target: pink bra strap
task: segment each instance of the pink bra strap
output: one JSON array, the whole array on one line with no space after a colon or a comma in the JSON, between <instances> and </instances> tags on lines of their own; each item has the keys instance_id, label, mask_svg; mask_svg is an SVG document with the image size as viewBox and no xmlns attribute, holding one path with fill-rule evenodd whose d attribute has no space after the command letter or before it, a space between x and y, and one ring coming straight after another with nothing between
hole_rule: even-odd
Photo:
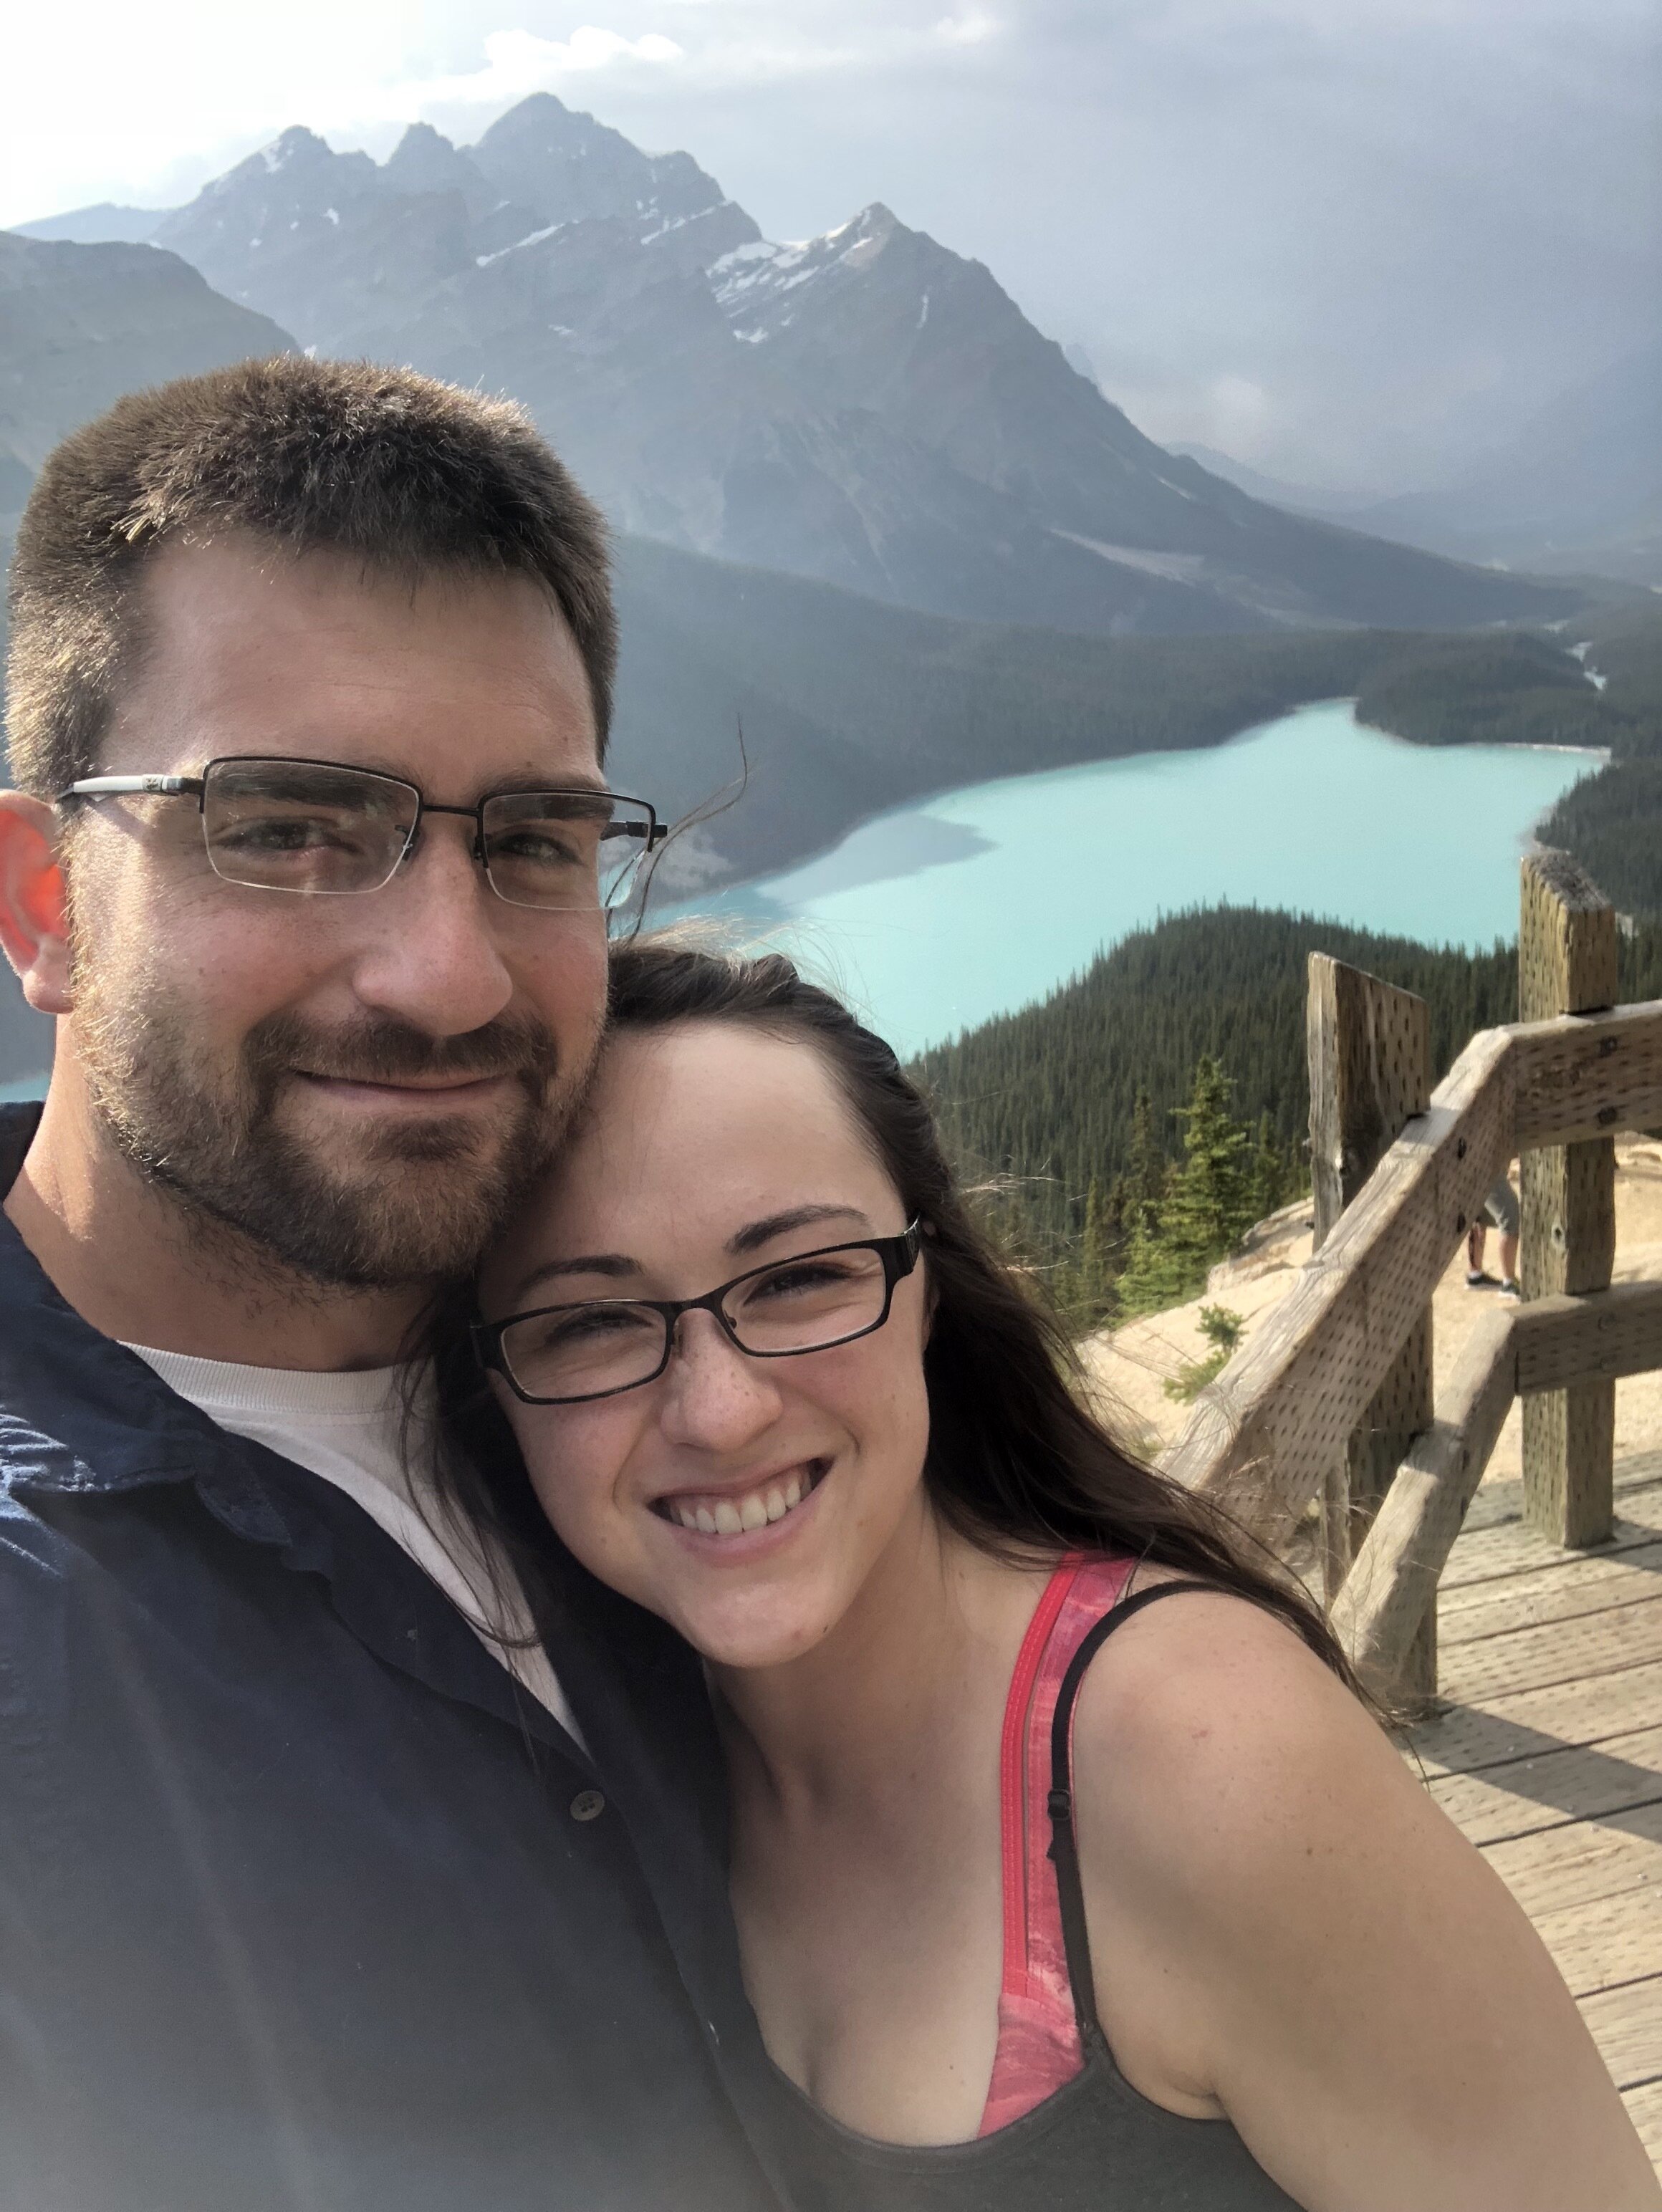
<instances>
[{"instance_id":1,"label":"pink bra strap","mask_svg":"<svg viewBox=\"0 0 1662 2212\"><path fill-rule=\"evenodd\" d=\"M997 2045L980 2130L985 2137L1031 2110L1081 2069L1084 2056L1056 1864L1050 1855L1053 1714L1072 1658L1081 1644L1118 1603L1135 1561L1128 1555L1092 1558L1071 1555L1062 1560L1040 1595L1017 1658L1005 1711L1001 1750L1001 1826L1003 1941Z\"/></svg>"},{"instance_id":2,"label":"pink bra strap","mask_svg":"<svg viewBox=\"0 0 1662 2212\"><path fill-rule=\"evenodd\" d=\"M1026 1875L1028 1856L1026 1796L1029 1712L1035 1685L1057 1619L1083 1562L1075 1555L1064 1560L1046 1584L1020 1650L1005 1709L1001 1746L1001 1806L1003 1935L1001 1985L1006 1991L1021 1987L1026 1980L1030 1913Z\"/></svg>"}]
</instances>

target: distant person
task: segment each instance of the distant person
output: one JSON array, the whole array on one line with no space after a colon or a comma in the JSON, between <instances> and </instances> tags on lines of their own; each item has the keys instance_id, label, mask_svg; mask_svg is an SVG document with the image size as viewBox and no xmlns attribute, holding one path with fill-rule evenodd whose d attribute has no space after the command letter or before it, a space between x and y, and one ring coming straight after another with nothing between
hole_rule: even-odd
<instances>
[{"instance_id":1,"label":"distant person","mask_svg":"<svg viewBox=\"0 0 1662 2212\"><path fill-rule=\"evenodd\" d=\"M765 2050L749 2052L744 2108L801 2212L1230 2212L1295 2205L1313 2212L1657 2212L1651 2166L1564 1983L1507 1889L1434 1803L1360 1700L1322 1615L1215 1508L1128 1461L1068 1389L1064 1346L972 1224L922 1100L883 1044L778 957L749 963L648 941L613 951L611 1027L595 1083L566 1146L486 1261L478 1342L553 1529L595 1574L672 1625L706 1661L722 1729L733 1826L731 1894ZM464 1504L484 1531L521 1525L518 1465L474 1455ZM496 1416L460 1399L452 1419L477 1436Z\"/></svg>"},{"instance_id":2,"label":"distant person","mask_svg":"<svg viewBox=\"0 0 1662 2212\"><path fill-rule=\"evenodd\" d=\"M9 740L18 791L0 793L0 937L32 1004L58 1019L46 1103L0 1111L0 2212L765 2212L775 2201L734 2117L720 2070L747 2020L724 1894L715 1740L697 1661L651 1617L545 1560L534 1621L507 1549L471 1543L405 1484L401 1442L431 1420L431 1375L401 1357L440 1285L461 1274L558 1139L587 1084L604 1008L609 857L651 847L651 809L606 793L602 772L615 631L599 518L521 413L409 374L283 357L130 397L47 459L23 518L11 580Z\"/></svg>"},{"instance_id":3,"label":"distant person","mask_svg":"<svg viewBox=\"0 0 1662 2212\"><path fill-rule=\"evenodd\" d=\"M1502 1296L1516 1299L1521 1295L1517 1273L1519 1239L1520 1213L1519 1198L1508 1175L1502 1173L1487 1196L1468 1230L1466 1287L1475 1289L1495 1286L1496 1279L1486 1271L1484 1264L1488 1226L1494 1225L1499 1231L1499 1247L1501 1273L1498 1286Z\"/></svg>"}]
</instances>

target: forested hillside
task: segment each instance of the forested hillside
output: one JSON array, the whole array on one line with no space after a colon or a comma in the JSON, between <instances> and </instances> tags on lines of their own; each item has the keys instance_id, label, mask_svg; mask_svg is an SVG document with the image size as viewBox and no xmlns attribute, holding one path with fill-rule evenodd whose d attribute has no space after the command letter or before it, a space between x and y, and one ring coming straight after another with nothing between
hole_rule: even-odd
<instances>
[{"instance_id":1,"label":"forested hillside","mask_svg":"<svg viewBox=\"0 0 1662 2212\"><path fill-rule=\"evenodd\" d=\"M1257 1206L1301 1186L1306 1173L1307 1095L1304 1018L1306 955L1323 950L1423 996L1429 1006L1434 1068L1440 1076L1473 1030L1516 1018L1516 951L1504 944L1476 955L1367 933L1306 915L1224 908L1178 916L1133 935L1042 1003L989 1024L917 1061L966 1174L1009 1179L997 1201L1020 1244L1057 1269L1064 1303L1075 1303L1082 1255L1097 1273L1097 1310L1112 1304L1101 1294L1126 1259L1139 1216L1150 1225L1184 1149L1184 1110L1207 1090L1202 1062L1215 1062L1228 1085L1224 1103L1240 1134L1239 1167ZM1662 924L1642 927L1622 943L1622 998L1662 996ZM1084 1237L1093 1183L1098 1191L1089 1241Z\"/></svg>"},{"instance_id":2,"label":"forested hillside","mask_svg":"<svg viewBox=\"0 0 1662 2212\"><path fill-rule=\"evenodd\" d=\"M716 561L634 538L619 544L618 582L623 645L612 773L622 788L640 790L674 819L729 786L741 768L736 726L741 719L751 775L742 799L710 824L706 836L734 873L758 875L826 848L861 820L912 798L989 778L1128 755L1208 745L1312 699L1350 695L1378 669L1431 641L1389 631L1341 630L1177 638L1106 638L917 613L821 583Z\"/></svg>"},{"instance_id":3,"label":"forested hillside","mask_svg":"<svg viewBox=\"0 0 1662 2212\"><path fill-rule=\"evenodd\" d=\"M1662 608L1653 604L1610 611L1580 624L1588 641L1586 664L1606 678L1603 698L1610 716L1611 763L1568 792L1540 828L1542 839L1572 851L1616 905L1624 912L1662 919Z\"/></svg>"},{"instance_id":4,"label":"forested hillside","mask_svg":"<svg viewBox=\"0 0 1662 2212\"><path fill-rule=\"evenodd\" d=\"M1533 635L1506 631L1477 639L1448 637L1422 640L1364 678L1358 697L1357 719L1419 743L1439 745L1469 743L1517 743L1616 749L1630 737L1629 718L1612 698L1590 683L1580 661L1561 646Z\"/></svg>"}]
</instances>

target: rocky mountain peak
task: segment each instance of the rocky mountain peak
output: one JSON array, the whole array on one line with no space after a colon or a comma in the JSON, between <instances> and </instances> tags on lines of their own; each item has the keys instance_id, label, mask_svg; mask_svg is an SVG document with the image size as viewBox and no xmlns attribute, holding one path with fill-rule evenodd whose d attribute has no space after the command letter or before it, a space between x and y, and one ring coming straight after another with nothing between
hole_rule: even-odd
<instances>
[{"instance_id":1,"label":"rocky mountain peak","mask_svg":"<svg viewBox=\"0 0 1662 2212\"><path fill-rule=\"evenodd\" d=\"M381 175L385 187L403 193L460 191L472 216L479 217L501 203L502 194L489 182L474 162L430 125L420 122L411 125L383 167Z\"/></svg>"},{"instance_id":2,"label":"rocky mountain peak","mask_svg":"<svg viewBox=\"0 0 1662 2212\"><path fill-rule=\"evenodd\" d=\"M571 109L550 93L532 94L490 125L468 155L503 198L539 210L550 222L607 217L657 219L664 225L684 222L728 204L719 185L685 152L654 156L644 153L620 133L582 112Z\"/></svg>"},{"instance_id":3,"label":"rocky mountain peak","mask_svg":"<svg viewBox=\"0 0 1662 2212\"><path fill-rule=\"evenodd\" d=\"M209 187L157 234L223 292L265 311L322 352L406 361L459 382L510 392L528 405L618 524L693 550L806 574L938 611L1092 630L1254 629L1327 621L1428 624L1560 610L1557 597L1285 514L1152 444L1026 319L988 269L906 225L880 201L815 240L773 245L687 152L654 155L548 93L522 100L463 149L426 125L410 129L384 167L296 127Z\"/></svg>"},{"instance_id":4,"label":"rocky mountain peak","mask_svg":"<svg viewBox=\"0 0 1662 2212\"><path fill-rule=\"evenodd\" d=\"M880 246L897 232L906 228L884 202L869 203L841 232L831 235L843 237L848 245L872 240Z\"/></svg>"},{"instance_id":5,"label":"rocky mountain peak","mask_svg":"<svg viewBox=\"0 0 1662 2212\"><path fill-rule=\"evenodd\" d=\"M285 129L273 143L249 159L261 162L269 173L306 161L333 161L337 157L326 141L306 126L297 125Z\"/></svg>"}]
</instances>

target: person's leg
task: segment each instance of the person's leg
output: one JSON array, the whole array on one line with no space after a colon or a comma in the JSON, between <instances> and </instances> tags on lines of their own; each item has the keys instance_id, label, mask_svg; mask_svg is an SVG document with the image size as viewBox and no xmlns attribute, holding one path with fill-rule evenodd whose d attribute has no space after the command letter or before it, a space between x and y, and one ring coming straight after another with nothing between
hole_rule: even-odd
<instances>
[{"instance_id":1,"label":"person's leg","mask_svg":"<svg viewBox=\"0 0 1662 2212\"><path fill-rule=\"evenodd\" d=\"M1480 1213L1472 1221L1469 1229L1467 1243L1467 1283L1469 1287L1476 1287L1487 1280L1483 1267L1486 1243L1487 1225L1484 1217Z\"/></svg>"},{"instance_id":2,"label":"person's leg","mask_svg":"<svg viewBox=\"0 0 1662 2212\"><path fill-rule=\"evenodd\" d=\"M1508 1176L1498 1180L1486 1201L1484 1211L1488 1220L1500 1232L1501 1287L1504 1295L1519 1296L1517 1270L1520 1224L1520 1208L1518 1194Z\"/></svg>"}]
</instances>

